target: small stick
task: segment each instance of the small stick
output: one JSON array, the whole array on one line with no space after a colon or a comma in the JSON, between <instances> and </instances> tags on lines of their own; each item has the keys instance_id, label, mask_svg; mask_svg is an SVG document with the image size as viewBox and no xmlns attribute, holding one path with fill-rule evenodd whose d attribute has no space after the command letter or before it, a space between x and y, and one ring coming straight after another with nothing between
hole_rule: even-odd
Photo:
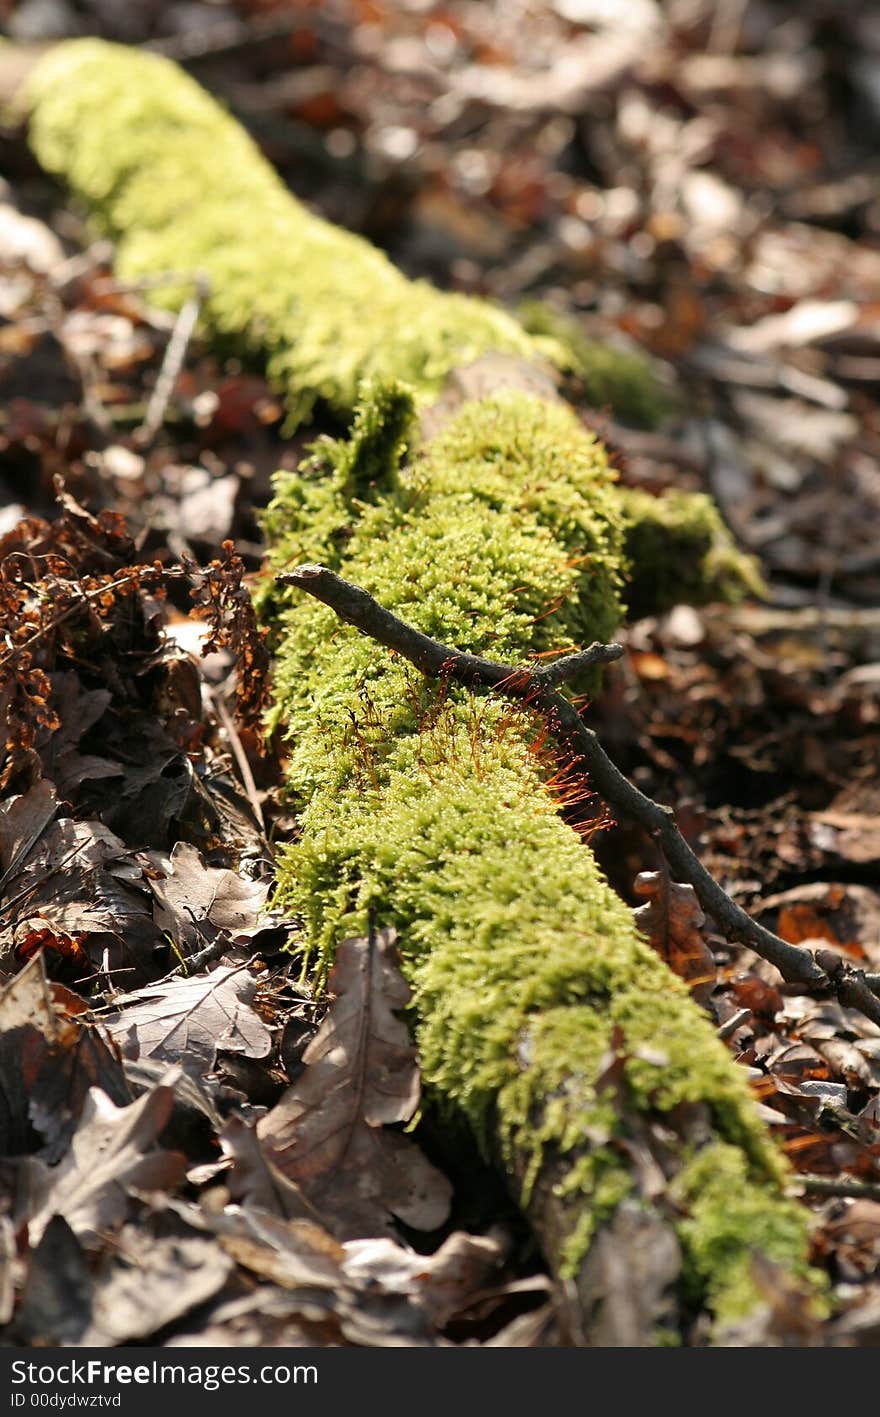
<instances>
[{"instance_id":1,"label":"small stick","mask_svg":"<svg viewBox=\"0 0 880 1417\"><path fill-rule=\"evenodd\" d=\"M507 666L447 646L424 634L384 609L370 594L320 565L304 565L290 572L280 573L275 579L281 584L295 585L328 605L340 617L374 640L402 654L428 677L439 678L447 675L468 686L493 687L504 686L511 697L524 698L534 685L552 686L572 678L591 665L611 662L623 656L623 646L594 643L586 650L567 655L545 666L525 669Z\"/></svg>"},{"instance_id":2,"label":"small stick","mask_svg":"<svg viewBox=\"0 0 880 1417\"><path fill-rule=\"evenodd\" d=\"M703 909L712 916L727 938L740 941L776 967L785 980L808 986L814 991L836 996L841 1004L857 1009L880 1026L880 1003L861 970L823 950L820 961L813 953L788 943L752 919L716 882L680 833L672 808L655 802L633 785L608 758L594 731L583 723L576 707L553 687L574 677L588 666L621 658L622 646L597 644L542 667L518 667L499 664L442 644L412 627L382 607L371 595L322 566L304 565L275 577L280 584L297 586L325 604L362 633L404 656L429 678L448 677L469 687L493 687L544 715L553 733L588 774L598 793L619 812L636 820L656 839L676 880L691 883Z\"/></svg>"},{"instance_id":3,"label":"small stick","mask_svg":"<svg viewBox=\"0 0 880 1417\"><path fill-rule=\"evenodd\" d=\"M867 1199L880 1202L880 1183L861 1181L856 1178L805 1174L793 1177L794 1184L808 1194L836 1197L845 1197Z\"/></svg>"},{"instance_id":4,"label":"small stick","mask_svg":"<svg viewBox=\"0 0 880 1417\"><path fill-rule=\"evenodd\" d=\"M233 719L227 709L220 692L214 692L209 685L203 683L203 689L218 715L237 765L243 786L261 834L262 844L268 853L265 821L259 796L249 762Z\"/></svg>"},{"instance_id":5,"label":"small stick","mask_svg":"<svg viewBox=\"0 0 880 1417\"><path fill-rule=\"evenodd\" d=\"M163 422L203 305L209 293L207 279L199 274L196 278L194 294L181 308L168 343L156 383L149 400L143 424L136 430L134 437L139 446L144 447L152 442Z\"/></svg>"},{"instance_id":6,"label":"small stick","mask_svg":"<svg viewBox=\"0 0 880 1417\"><path fill-rule=\"evenodd\" d=\"M717 1029L717 1035L722 1041L726 1041L745 1023L752 1017L752 1011L748 1008L743 1008L737 1012Z\"/></svg>"}]
</instances>

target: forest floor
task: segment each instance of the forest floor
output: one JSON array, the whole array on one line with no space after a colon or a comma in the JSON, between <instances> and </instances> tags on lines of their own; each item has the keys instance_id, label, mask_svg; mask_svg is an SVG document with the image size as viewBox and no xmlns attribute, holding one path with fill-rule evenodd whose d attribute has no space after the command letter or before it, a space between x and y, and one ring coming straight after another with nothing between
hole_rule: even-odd
<instances>
[{"instance_id":1,"label":"forest floor","mask_svg":"<svg viewBox=\"0 0 880 1417\"><path fill-rule=\"evenodd\" d=\"M29 1247L13 1207L0 1200L0 1323L13 1343L566 1344L565 1312L527 1233L492 1174L425 1116L414 1138L456 1189L450 1221L428 1237L388 1230L351 1240L344 1193L320 1211L274 1168L251 1126L294 1087L307 1097L309 1062L332 1043L354 980L341 962L328 1004L313 1000L295 957L296 922L271 914L274 851L296 831L281 792L285 744L260 740L264 650L247 594L263 561L259 516L276 467L292 467L320 425L285 436L283 408L258 371L216 358L185 325L159 310L113 276L111 253L34 164L19 130L0 130L0 586L0 686L8 739L0 790L0 1192L31 1208ZM617 763L648 794L671 805L699 856L738 902L792 943L817 944L880 972L880 160L880 15L857 3L769 0L500 3L361 0L127 4L112 0L0 0L0 21L18 42L89 32L167 52L230 105L301 198L385 248L408 274L515 306L541 298L593 337L649 356L665 396L666 416L647 428L606 407L585 408L627 486L709 491L765 578L767 598L629 622L590 719ZM813 1260L829 1274L835 1315L822 1323L768 1270L766 1313L742 1343L873 1345L880 1340L880 1029L856 1012L783 986L773 969L711 929L675 931L660 900L651 939L692 986L743 1068L816 1216ZM636 906L638 873L661 868L652 842L637 826L614 822L591 840L616 889Z\"/></svg>"}]
</instances>

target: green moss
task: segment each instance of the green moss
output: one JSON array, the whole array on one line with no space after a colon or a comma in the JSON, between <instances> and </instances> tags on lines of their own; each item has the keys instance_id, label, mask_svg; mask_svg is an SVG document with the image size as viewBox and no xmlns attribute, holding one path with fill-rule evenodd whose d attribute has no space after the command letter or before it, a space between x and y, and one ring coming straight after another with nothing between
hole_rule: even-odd
<instances>
[{"instance_id":1,"label":"green moss","mask_svg":"<svg viewBox=\"0 0 880 1417\"><path fill-rule=\"evenodd\" d=\"M203 327L240 350L267 360L269 375L286 394L292 414L302 416L319 397L343 412L352 409L360 382L374 376L403 378L422 396L437 391L451 368L468 364L489 350L535 359L543 353L562 356L551 342L529 337L512 317L487 303L407 280L371 244L312 215L289 192L238 123L172 62L141 51L89 39L61 43L39 62L25 87L32 147L43 168L59 176L84 200L99 226L117 242L117 269L125 279L172 272L203 273L210 284ZM175 306L190 292L172 284L153 297Z\"/></svg>"},{"instance_id":2,"label":"green moss","mask_svg":"<svg viewBox=\"0 0 880 1417\"><path fill-rule=\"evenodd\" d=\"M772 1232L776 1213L788 1238L791 1208L781 1195L783 1164L758 1120L743 1077L684 988L636 933L631 914L602 878L592 855L566 823L547 779L547 751L535 747L540 726L505 702L432 686L314 602L293 594L275 617L281 627L276 716L289 733L289 781L301 804L301 838L280 860L279 883L285 904L302 915L314 958L325 968L339 939L365 928L369 915L397 927L414 998L423 1076L436 1095L467 1117L478 1138L492 1137L522 1178L526 1206L548 1153L559 1163L558 1191L574 1217L560 1261L573 1274L598 1226L634 1188L627 1146L629 1116L673 1118L683 1102L708 1107L715 1134L742 1160L744 1189ZM602 448L564 407L509 392L465 406L428 448L401 467L407 432L405 391L385 389L360 416L350 445L321 444L305 478L281 475L267 519L277 566L320 558L374 592L384 604L444 641L509 662L609 633L619 613L621 533L614 484ZM352 464L360 465L368 427L371 465L384 470L367 481L368 501L352 495ZM612 1047L622 1060L619 1091L602 1090L599 1077ZM683 1205L681 1239L690 1244L689 1211Z\"/></svg>"},{"instance_id":3,"label":"green moss","mask_svg":"<svg viewBox=\"0 0 880 1417\"><path fill-rule=\"evenodd\" d=\"M649 360L642 354L607 345L586 336L579 322L558 312L542 301L527 301L516 311L525 330L532 335L551 339L565 351L565 369L583 384L583 396L593 408L610 409L618 418L646 427L655 427L670 413L672 404L668 393L661 384Z\"/></svg>"},{"instance_id":4,"label":"green moss","mask_svg":"<svg viewBox=\"0 0 880 1417\"><path fill-rule=\"evenodd\" d=\"M818 1296L825 1288L819 1275L808 1267L804 1253L804 1209L795 1200L779 1200L769 1213L748 1182L748 1168L741 1151L718 1141L704 1148L685 1166L674 1183L673 1195L687 1215L680 1230L686 1245L691 1281L697 1294L707 1293L719 1325L745 1317L755 1306L754 1256L759 1256L781 1267L787 1275L817 1293L817 1309L824 1307Z\"/></svg>"},{"instance_id":5,"label":"green moss","mask_svg":"<svg viewBox=\"0 0 880 1417\"><path fill-rule=\"evenodd\" d=\"M284 901L302 913L311 938L328 957L339 939L364 931L369 915L397 927L413 991L423 1078L436 1095L465 1114L479 1139L499 1138L503 1156L527 1158L521 1202L526 1205L547 1151L562 1161L558 1190L577 1217L561 1254L564 1271L574 1273L596 1229L634 1185L628 1156L629 1116L668 1117L670 1139L681 1103L707 1106L714 1133L738 1160L737 1205L776 1239L768 1252L782 1261L791 1249L803 1272L807 1216L781 1194L784 1166L755 1115L745 1080L686 991L635 932L630 913L602 878L591 854L561 819L530 749L526 725L491 700L475 708L463 700L450 703L407 733L360 704L357 733L371 744L372 762L348 760L335 735L311 738L334 758L319 774L335 785L312 795L301 817L302 838L279 865ZM686 1186L678 1232L707 1305L727 1315L729 1291L758 1297L748 1269L754 1228L725 1232L725 1205ZM612 1045L623 1061L619 1089L603 1092L598 1081ZM713 1223L728 1237L723 1254L707 1241ZM293 721L298 738L308 731L300 714ZM402 698L416 691L401 675Z\"/></svg>"},{"instance_id":6,"label":"green moss","mask_svg":"<svg viewBox=\"0 0 880 1417\"><path fill-rule=\"evenodd\" d=\"M414 401L410 390L399 382L371 383L363 388L347 441L324 439L317 446L327 464L335 469L340 488L353 506L360 500L374 500L377 495L395 495L399 490L399 474L415 414ZM316 455L313 467L320 472L322 458Z\"/></svg>"},{"instance_id":7,"label":"green moss","mask_svg":"<svg viewBox=\"0 0 880 1417\"><path fill-rule=\"evenodd\" d=\"M395 476L385 495L367 502L354 495L350 464L365 421L378 417L379 403L359 416L350 454L327 442L320 446L306 476L281 474L264 521L275 567L318 558L345 573L427 633L503 661L524 651L540 652L610 636L621 615L621 531L611 474L602 446L582 429L570 409L506 390L489 399L466 405L427 450ZM276 688L277 715L290 714L294 703L308 704L326 730L344 732L351 703L338 699L337 681L351 685L356 702L370 695L380 716L389 711L403 723L410 710L401 706L401 671L376 655L372 646L358 635L340 640L334 613L291 592L274 622L298 648L295 661L280 655ZM406 392L399 389L381 394L391 412L390 441L382 455L394 466L406 435ZM339 674L327 676L327 641L338 641ZM294 746L291 780L310 779L308 762L302 769Z\"/></svg>"},{"instance_id":8,"label":"green moss","mask_svg":"<svg viewBox=\"0 0 880 1417\"><path fill-rule=\"evenodd\" d=\"M174 307L189 295L197 272L209 281L202 325L214 339L265 363L294 417L304 417L318 398L347 414L364 383L404 381L419 401L438 391L450 370L493 350L535 360L544 356L579 369L593 401L649 424L662 414L663 395L645 360L589 344L544 307L530 311L531 334L507 314L482 301L444 293L405 278L370 244L313 216L292 196L238 123L178 67L161 57L88 38L57 45L37 64L25 88L32 146L44 168L64 179L117 244L117 269L123 277L186 275L191 283L159 285L151 297ZM631 600L644 614L654 583L664 606L683 560L692 568L687 589L703 600L719 592L754 588L748 562L734 551L710 503L680 495L657 502L631 494L628 505L628 550L636 574ZM362 427L349 448L351 496L373 497L368 487L395 473L373 464L368 428ZM457 477L469 475L468 459L450 463ZM550 456L554 478L560 460Z\"/></svg>"},{"instance_id":9,"label":"green moss","mask_svg":"<svg viewBox=\"0 0 880 1417\"><path fill-rule=\"evenodd\" d=\"M755 559L737 550L712 500L705 495L670 490L658 497L637 489L620 488L619 495L625 531L625 551L629 572L626 596L631 617L662 613L678 603L702 604L715 600L737 601L746 593L762 595L766 592Z\"/></svg>"}]
</instances>

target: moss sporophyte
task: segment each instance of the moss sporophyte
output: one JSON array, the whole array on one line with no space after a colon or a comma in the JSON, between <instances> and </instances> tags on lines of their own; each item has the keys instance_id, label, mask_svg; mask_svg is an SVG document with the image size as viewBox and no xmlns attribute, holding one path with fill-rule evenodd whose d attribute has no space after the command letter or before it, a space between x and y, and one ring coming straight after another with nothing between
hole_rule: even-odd
<instances>
[{"instance_id":1,"label":"moss sporophyte","mask_svg":"<svg viewBox=\"0 0 880 1417\"><path fill-rule=\"evenodd\" d=\"M754 1250L806 1282L809 1216L784 1194L787 1171L750 1098L746 1080L685 988L644 942L582 839L570 826L544 726L496 698L431 684L313 600L267 582L262 601L277 656L272 726L287 737L289 790L299 812L299 839L279 860L279 895L304 920L309 964L324 972L339 939L365 930L369 917L397 928L426 1084L441 1104L464 1115L486 1148L498 1152L528 1209L552 1160L554 1193L573 1218L556 1248L564 1272L575 1274L598 1231L626 1200L648 1205L637 1184L633 1137L646 1123L662 1127L669 1180L662 1204L684 1254L682 1289L725 1321L749 1312L761 1299L751 1268ZM265 523L272 570L319 561L367 589L387 608L445 643L510 664L611 637L628 603L645 613L681 599L740 594L754 571L733 548L709 499L622 492L602 446L563 403L511 388L465 403L421 446L415 420L454 369L489 351L565 365L573 358L554 334L531 334L501 309L406 280L369 244L316 218L292 197L237 123L188 76L158 57L88 40L60 45L38 64L28 88L32 144L44 167L64 178L116 245L122 276L201 272L209 282L203 330L217 345L260 358L296 418L321 402L352 418L348 439L319 441L298 471L279 473ZM620 1060L614 1090L601 1084L609 1054ZM163 298L178 305L189 291L168 287ZM703 1117L699 1141L681 1119Z\"/></svg>"}]
</instances>

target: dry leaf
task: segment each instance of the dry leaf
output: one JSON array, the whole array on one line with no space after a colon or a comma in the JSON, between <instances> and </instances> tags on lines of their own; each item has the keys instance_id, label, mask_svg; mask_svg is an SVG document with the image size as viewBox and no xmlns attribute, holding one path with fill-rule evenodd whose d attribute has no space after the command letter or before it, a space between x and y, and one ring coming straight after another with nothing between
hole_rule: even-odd
<instances>
[{"instance_id":1,"label":"dry leaf","mask_svg":"<svg viewBox=\"0 0 880 1417\"><path fill-rule=\"evenodd\" d=\"M47 779L40 779L26 793L9 798L0 807L0 864L3 870L3 881L17 872L55 814L58 802L54 784Z\"/></svg>"},{"instance_id":2,"label":"dry leaf","mask_svg":"<svg viewBox=\"0 0 880 1417\"><path fill-rule=\"evenodd\" d=\"M118 1244L106 1251L96 1277L92 1301L92 1321L80 1341L83 1346L103 1346L143 1340L211 1298L223 1287L234 1266L232 1261L214 1240L197 1234L157 1235L141 1227L125 1226L118 1238Z\"/></svg>"},{"instance_id":3,"label":"dry leaf","mask_svg":"<svg viewBox=\"0 0 880 1417\"><path fill-rule=\"evenodd\" d=\"M271 1034L250 1006L256 992L256 980L239 966L220 966L208 973L189 978L176 977L117 998L118 1009L100 1019L127 1059L148 1057L168 1063L180 1063L186 1071L198 1077L213 1069L218 1051L240 1053L256 1058L265 1057L271 1047Z\"/></svg>"},{"instance_id":4,"label":"dry leaf","mask_svg":"<svg viewBox=\"0 0 880 1417\"><path fill-rule=\"evenodd\" d=\"M87 1256L71 1228L62 1216L56 1214L49 1221L38 1244L32 1251L13 1327L14 1341L24 1346L71 1345L80 1343L91 1313L92 1281Z\"/></svg>"},{"instance_id":5,"label":"dry leaf","mask_svg":"<svg viewBox=\"0 0 880 1417\"><path fill-rule=\"evenodd\" d=\"M303 1288L339 1291L345 1283L341 1267L345 1252L342 1246L320 1226L309 1220L288 1220L250 1206L227 1206L221 1213L171 1198L165 1202L167 1208L194 1229L217 1236L224 1250L250 1271L285 1288Z\"/></svg>"},{"instance_id":6,"label":"dry leaf","mask_svg":"<svg viewBox=\"0 0 880 1417\"><path fill-rule=\"evenodd\" d=\"M178 842L167 859L156 853L148 853L150 861L165 872L163 879L151 879L150 884L157 902L155 918L160 928L170 934L181 948L197 950L214 941L224 932L233 940L251 934L259 927L261 911L267 900L268 883L247 878L231 870L206 866L198 850L186 842Z\"/></svg>"},{"instance_id":7,"label":"dry leaf","mask_svg":"<svg viewBox=\"0 0 880 1417\"><path fill-rule=\"evenodd\" d=\"M171 1086L159 1086L127 1107L117 1107L99 1088L91 1088L80 1123L65 1159L45 1177L49 1186L42 1204L29 1221L30 1244L38 1243L53 1215L63 1215L76 1235L86 1243L93 1242L127 1216L130 1189L150 1190L170 1187L178 1183L186 1170L185 1158L174 1153L151 1149L172 1115L174 1096Z\"/></svg>"},{"instance_id":8,"label":"dry leaf","mask_svg":"<svg viewBox=\"0 0 880 1417\"><path fill-rule=\"evenodd\" d=\"M383 930L370 939L352 939L340 945L328 987L335 997L320 1029L303 1056L304 1072L258 1125L258 1133L284 1174L299 1184L345 1239L386 1233L390 1214L421 1230L440 1226L449 1211L449 1182L431 1166L408 1138L387 1130L387 1124L408 1122L419 1104L420 1084L416 1055L405 1025L394 1014L409 1002L409 989L398 970L393 949L393 932Z\"/></svg>"},{"instance_id":9,"label":"dry leaf","mask_svg":"<svg viewBox=\"0 0 880 1417\"><path fill-rule=\"evenodd\" d=\"M692 886L669 881L667 876L660 872L641 872L634 885L635 892L649 902L634 911L635 922L653 948L689 986L695 998L702 1002L708 999L716 982L715 960L701 933L705 919Z\"/></svg>"},{"instance_id":10,"label":"dry leaf","mask_svg":"<svg viewBox=\"0 0 880 1417\"><path fill-rule=\"evenodd\" d=\"M288 1219L306 1218L316 1221L320 1218L297 1185L280 1171L267 1156L253 1127L248 1126L241 1118L232 1117L220 1134L219 1139L224 1152L233 1161L226 1178L230 1193L236 1201Z\"/></svg>"},{"instance_id":11,"label":"dry leaf","mask_svg":"<svg viewBox=\"0 0 880 1417\"><path fill-rule=\"evenodd\" d=\"M122 840L100 821L65 818L48 823L26 855L22 857L11 884L18 913L11 911L0 931L0 951L23 959L35 943L49 946L69 940L88 950L91 945L93 962L100 961L106 948L110 968L154 969L155 951L168 948L152 916L151 901L142 874ZM92 972L87 962L80 972Z\"/></svg>"},{"instance_id":12,"label":"dry leaf","mask_svg":"<svg viewBox=\"0 0 880 1417\"><path fill-rule=\"evenodd\" d=\"M364 1286L373 1285L388 1293L408 1293L426 1311L438 1328L442 1327L486 1289L498 1275L505 1260L508 1246L495 1236L476 1236L455 1230L433 1255L421 1255L386 1237L367 1240L348 1241L345 1245L344 1273L351 1281Z\"/></svg>"},{"instance_id":13,"label":"dry leaf","mask_svg":"<svg viewBox=\"0 0 880 1417\"><path fill-rule=\"evenodd\" d=\"M870 968L880 967L880 892L862 884L820 881L804 883L787 891L763 898L759 907L759 918L787 940L797 944L806 939L826 940L851 957L867 960Z\"/></svg>"},{"instance_id":14,"label":"dry leaf","mask_svg":"<svg viewBox=\"0 0 880 1417\"><path fill-rule=\"evenodd\" d=\"M731 346L739 351L752 353L765 352L786 346L797 347L829 338L851 328L858 320L860 310L854 302L846 300L836 301L803 300L783 314L767 316L748 327L741 327L729 332L728 339Z\"/></svg>"}]
</instances>

